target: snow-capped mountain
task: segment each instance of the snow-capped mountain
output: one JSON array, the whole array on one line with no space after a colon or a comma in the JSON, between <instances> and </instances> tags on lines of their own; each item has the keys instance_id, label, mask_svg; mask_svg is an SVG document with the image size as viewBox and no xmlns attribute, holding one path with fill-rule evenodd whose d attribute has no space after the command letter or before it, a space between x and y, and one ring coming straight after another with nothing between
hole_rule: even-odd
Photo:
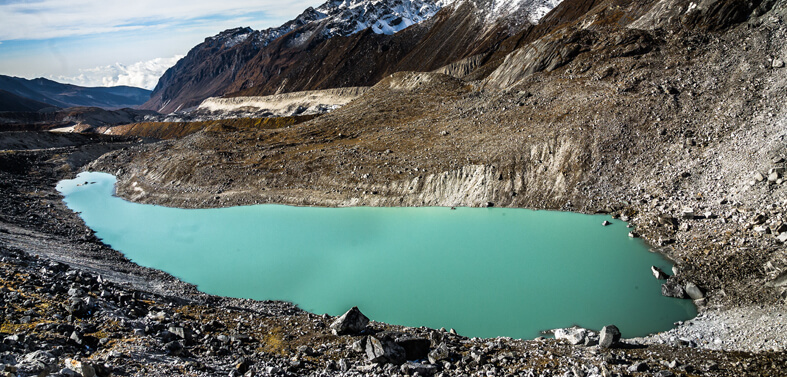
<instances>
[{"instance_id":1,"label":"snow-capped mountain","mask_svg":"<svg viewBox=\"0 0 787 377\"><path fill-rule=\"evenodd\" d=\"M348 86L371 85L386 75L401 70L432 70L473 54L484 53L498 42L526 27L533 25L561 0L330 0L316 8L308 8L294 19L274 28L257 31L247 27L227 30L206 39L163 75L149 101L142 108L164 112L178 111L196 106L205 98L241 91L246 95L262 95L282 92Z\"/></svg>"},{"instance_id":2,"label":"snow-capped mountain","mask_svg":"<svg viewBox=\"0 0 787 377\"><path fill-rule=\"evenodd\" d=\"M430 18L444 6L454 0L333 0L325 3L315 10L322 16L319 21L326 25L324 32L327 37L336 35L347 36L369 28L377 34L393 34L410 26L421 22Z\"/></svg>"}]
</instances>

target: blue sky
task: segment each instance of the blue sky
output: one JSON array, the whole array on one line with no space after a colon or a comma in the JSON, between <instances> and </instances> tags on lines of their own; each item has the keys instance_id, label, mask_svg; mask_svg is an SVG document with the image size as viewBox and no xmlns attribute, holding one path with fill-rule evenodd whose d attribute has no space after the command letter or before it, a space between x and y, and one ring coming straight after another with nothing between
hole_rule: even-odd
<instances>
[{"instance_id":1,"label":"blue sky","mask_svg":"<svg viewBox=\"0 0 787 377\"><path fill-rule=\"evenodd\" d=\"M128 85L152 87L162 72L205 38L226 29L243 26L261 29L276 26L296 16L309 6L318 6L323 0L259 0L255 1L243 0L45 0L22 1L16 0L0 0L0 74L30 78L41 77L88 86L117 85Z\"/></svg>"}]
</instances>

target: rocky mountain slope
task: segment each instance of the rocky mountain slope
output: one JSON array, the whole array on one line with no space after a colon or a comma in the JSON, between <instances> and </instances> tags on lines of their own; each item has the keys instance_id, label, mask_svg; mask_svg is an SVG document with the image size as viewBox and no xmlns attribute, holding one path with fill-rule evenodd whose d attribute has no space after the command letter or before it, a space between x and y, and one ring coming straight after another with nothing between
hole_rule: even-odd
<instances>
[{"instance_id":1,"label":"rocky mountain slope","mask_svg":"<svg viewBox=\"0 0 787 377\"><path fill-rule=\"evenodd\" d=\"M37 112L41 110L48 109L54 110L58 108L55 106L20 96L4 90L0 90L0 112Z\"/></svg>"},{"instance_id":2,"label":"rocky mountain slope","mask_svg":"<svg viewBox=\"0 0 787 377\"><path fill-rule=\"evenodd\" d=\"M637 225L636 232L680 265L675 284L695 283L708 293L700 304L712 308L755 304L784 305L787 259L782 242L787 241L785 168L787 128L785 46L779 42L787 35L784 19L787 11L783 2L745 3L723 0L697 7L681 1L605 1L587 7L585 14L562 14L576 1L580 9L586 1L568 0L554 11L566 17L501 59L480 66L492 65L485 80L468 81L437 73L399 73L385 78L362 96L338 110L292 128L271 130L210 129L179 140L115 153L96 162L92 168L121 174L118 194L135 201L187 207L207 207L269 202L308 205L377 205L508 206L616 213Z\"/></svg>"},{"instance_id":3,"label":"rocky mountain slope","mask_svg":"<svg viewBox=\"0 0 787 377\"><path fill-rule=\"evenodd\" d=\"M472 55L486 53L500 40L527 27L557 2L540 0L498 1L461 0L449 6L447 2L419 1L330 1L315 9L308 9L294 20L277 28L260 31L243 28L224 31L192 49L186 57L165 73L144 108L167 113L196 106L205 98L240 92L236 95L266 95L295 91L372 85L388 74L403 70L428 71Z\"/></svg>"},{"instance_id":4,"label":"rocky mountain slope","mask_svg":"<svg viewBox=\"0 0 787 377\"><path fill-rule=\"evenodd\" d=\"M55 107L65 108L72 107L96 107L107 109L134 108L149 100L151 91L144 89L124 86L110 87L96 87L92 88L60 83L43 78L39 78L31 80L15 77L0 75L0 89L21 97L48 104Z\"/></svg>"}]
</instances>

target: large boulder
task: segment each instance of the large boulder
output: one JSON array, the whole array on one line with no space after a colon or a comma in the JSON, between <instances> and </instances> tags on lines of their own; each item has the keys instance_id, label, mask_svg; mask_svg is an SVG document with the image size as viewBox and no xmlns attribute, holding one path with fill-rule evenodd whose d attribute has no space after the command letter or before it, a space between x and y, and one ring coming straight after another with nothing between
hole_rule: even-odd
<instances>
[{"instance_id":1,"label":"large boulder","mask_svg":"<svg viewBox=\"0 0 787 377\"><path fill-rule=\"evenodd\" d=\"M697 285L692 282L687 282L685 286L685 291L691 299L696 300L703 299L705 296L703 291Z\"/></svg>"},{"instance_id":2,"label":"large boulder","mask_svg":"<svg viewBox=\"0 0 787 377\"><path fill-rule=\"evenodd\" d=\"M574 345L584 344L585 340L587 336L587 330L583 328L579 327L573 327L569 328L565 328L557 329L553 331L556 340L565 340Z\"/></svg>"},{"instance_id":3,"label":"large boulder","mask_svg":"<svg viewBox=\"0 0 787 377\"><path fill-rule=\"evenodd\" d=\"M354 335L358 334L364 330L368 324L369 320L366 316L362 314L358 307L353 307L332 323L330 327L333 334L336 335Z\"/></svg>"},{"instance_id":4,"label":"large boulder","mask_svg":"<svg viewBox=\"0 0 787 377\"><path fill-rule=\"evenodd\" d=\"M680 299L686 298L686 294L684 288L678 283L676 279L670 278L662 285L661 292L662 290L662 295L667 297L682 298Z\"/></svg>"},{"instance_id":5,"label":"large boulder","mask_svg":"<svg viewBox=\"0 0 787 377\"><path fill-rule=\"evenodd\" d=\"M384 364L382 363L403 364L406 360L406 353L405 349L388 336L382 336L378 337L374 336L368 336L366 343L366 352L367 360L373 363Z\"/></svg>"},{"instance_id":6,"label":"large boulder","mask_svg":"<svg viewBox=\"0 0 787 377\"><path fill-rule=\"evenodd\" d=\"M603 349L609 348L615 346L619 341L621 337L621 334L618 328L614 325L609 325L603 327L599 335L599 347Z\"/></svg>"}]
</instances>

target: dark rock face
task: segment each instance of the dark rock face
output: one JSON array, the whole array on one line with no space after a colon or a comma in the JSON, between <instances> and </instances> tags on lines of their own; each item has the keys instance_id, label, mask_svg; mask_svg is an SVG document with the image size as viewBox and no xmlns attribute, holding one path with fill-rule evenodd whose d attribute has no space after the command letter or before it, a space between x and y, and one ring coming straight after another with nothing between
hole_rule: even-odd
<instances>
[{"instance_id":1,"label":"dark rock face","mask_svg":"<svg viewBox=\"0 0 787 377\"><path fill-rule=\"evenodd\" d=\"M337 319L331 324L331 330L334 335L353 335L361 333L366 327L370 320L364 315L363 315L357 307L353 307Z\"/></svg>"},{"instance_id":2,"label":"dark rock face","mask_svg":"<svg viewBox=\"0 0 787 377\"><path fill-rule=\"evenodd\" d=\"M404 336L396 339L396 343L405 350L405 355L407 360L422 360L427 358L430 351L430 345L431 343L429 339L420 338L408 336Z\"/></svg>"},{"instance_id":3,"label":"dark rock face","mask_svg":"<svg viewBox=\"0 0 787 377\"><path fill-rule=\"evenodd\" d=\"M619 341L621 337L621 334L618 328L614 325L609 325L603 327L599 334L599 347L603 349L610 348L616 345Z\"/></svg>"}]
</instances>

